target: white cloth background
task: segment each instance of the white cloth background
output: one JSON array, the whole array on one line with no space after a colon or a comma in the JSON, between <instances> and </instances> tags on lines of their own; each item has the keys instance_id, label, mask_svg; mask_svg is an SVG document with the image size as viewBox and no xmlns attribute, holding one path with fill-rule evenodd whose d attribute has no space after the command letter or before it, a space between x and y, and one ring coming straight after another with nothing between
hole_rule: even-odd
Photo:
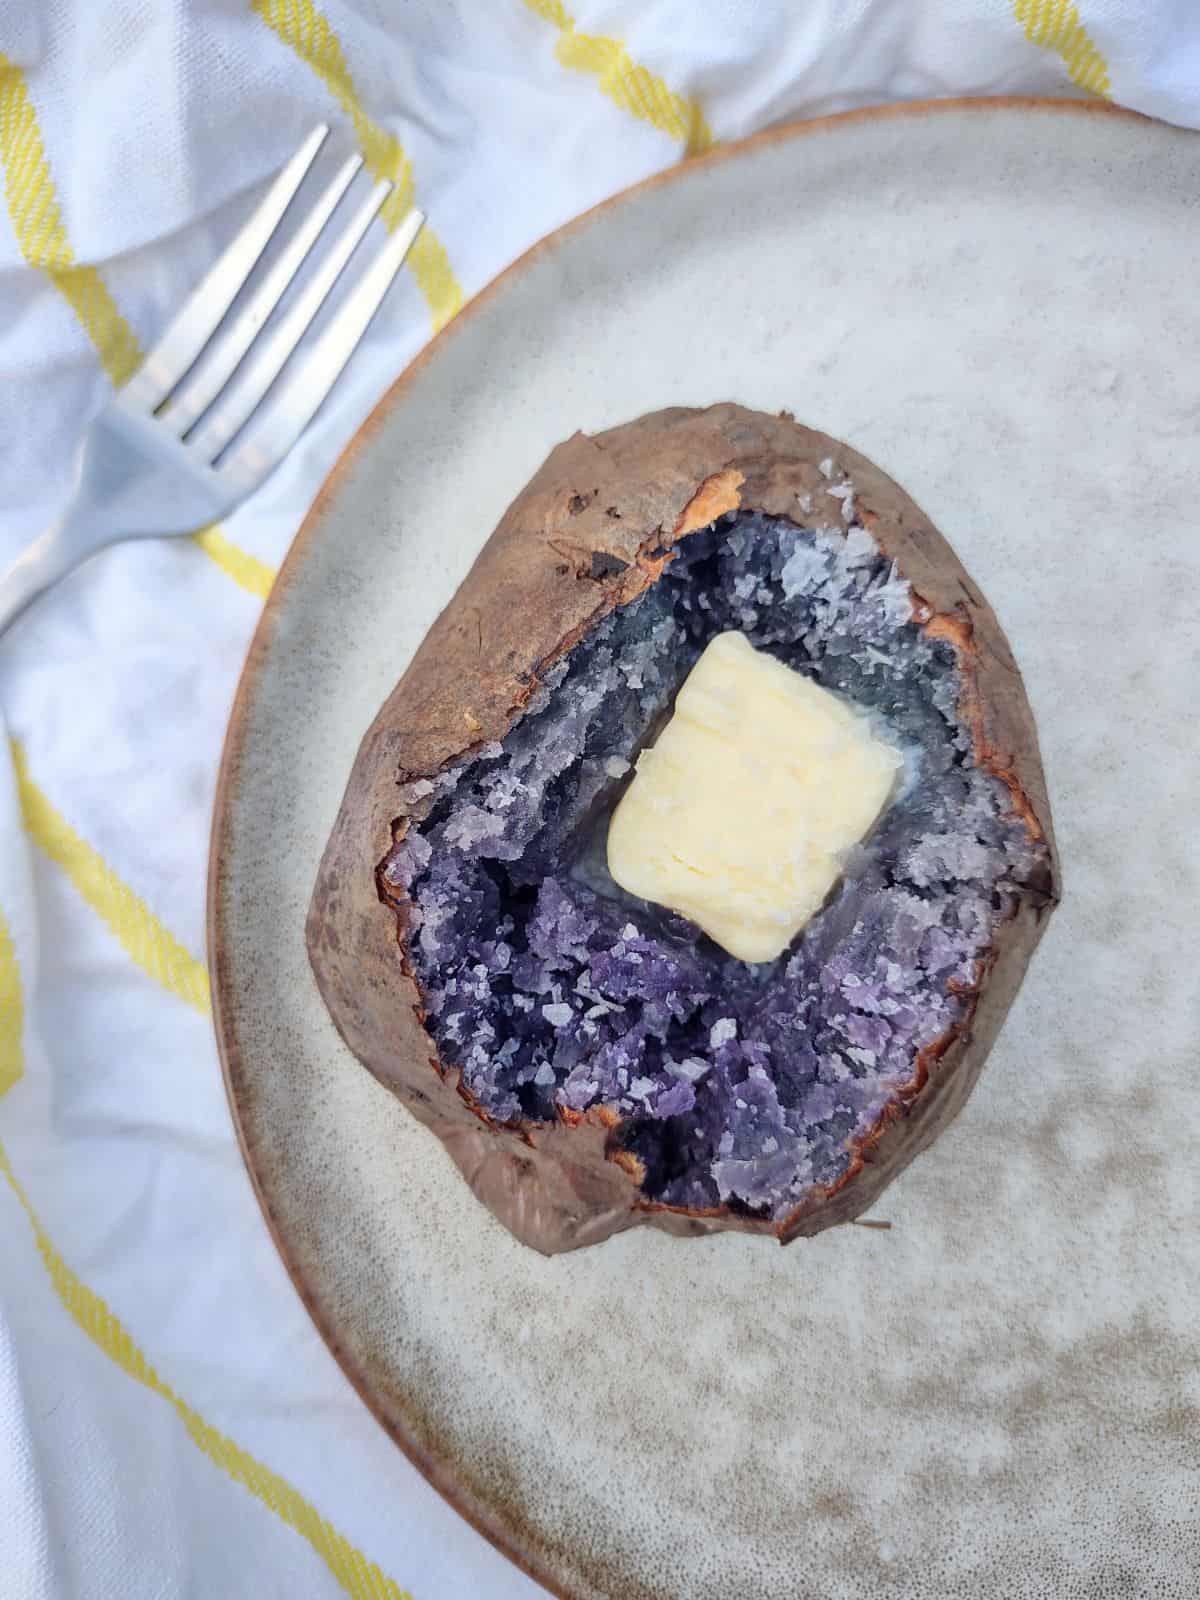
<instances>
[{"instance_id":1,"label":"white cloth background","mask_svg":"<svg viewBox=\"0 0 1200 1600\"><path fill-rule=\"evenodd\" d=\"M731 139L781 120L902 97L954 94L1095 92L1185 125L1200 121L1200 9L1183 0L553 0L190 0L0 0L0 567L63 502L70 449L110 381L121 380L264 182L319 118L393 172L407 159L416 196L431 218L425 253L396 286L364 350L309 438L262 491L206 541L142 542L107 552L43 600L0 644L0 1385L0 1595L5 1600L168 1596L529 1596L539 1591L455 1516L381 1433L317 1337L275 1254L235 1146L213 1040L203 964L206 837L221 740L238 671L270 580L327 468L375 399L445 317L533 240L602 197L679 159L686 143Z\"/></svg>"}]
</instances>

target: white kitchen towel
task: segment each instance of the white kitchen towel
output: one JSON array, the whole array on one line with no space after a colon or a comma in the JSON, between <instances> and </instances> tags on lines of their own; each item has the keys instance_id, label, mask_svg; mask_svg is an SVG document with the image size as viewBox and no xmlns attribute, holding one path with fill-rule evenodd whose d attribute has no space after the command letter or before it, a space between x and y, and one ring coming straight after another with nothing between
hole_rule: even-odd
<instances>
[{"instance_id":1,"label":"white kitchen towel","mask_svg":"<svg viewBox=\"0 0 1200 1600\"><path fill-rule=\"evenodd\" d=\"M152 1596L527 1596L540 1592L446 1507L372 1421L311 1326L267 1235L234 1141L212 1035L203 934L207 829L222 735L241 660L278 564L324 474L374 400L440 324L530 242L602 197L685 156L783 120L898 98L1016 92L1096 94L1187 125L1200 122L1200 10L1189 0L576 0L106 0L0 0L0 567L64 504L71 447L108 386L122 381L276 167L321 118L399 188L428 212L431 224L350 372L308 439L249 505L197 540L133 543L105 554L40 601L0 647L0 1600L138 1600Z\"/></svg>"}]
</instances>

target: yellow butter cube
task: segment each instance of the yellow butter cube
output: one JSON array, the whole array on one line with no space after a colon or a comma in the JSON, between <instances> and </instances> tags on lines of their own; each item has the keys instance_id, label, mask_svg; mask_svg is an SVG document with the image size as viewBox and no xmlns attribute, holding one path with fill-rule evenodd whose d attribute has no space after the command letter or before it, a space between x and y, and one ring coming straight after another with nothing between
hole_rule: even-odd
<instances>
[{"instance_id":1,"label":"yellow butter cube","mask_svg":"<svg viewBox=\"0 0 1200 1600\"><path fill-rule=\"evenodd\" d=\"M843 853L868 833L892 794L903 759L853 706L730 632L711 640L678 693L673 715L654 747L641 753L633 780L614 813L608 835L608 863L613 879L630 893L688 916L731 955L751 963L777 958L821 905L840 875Z\"/></svg>"}]
</instances>

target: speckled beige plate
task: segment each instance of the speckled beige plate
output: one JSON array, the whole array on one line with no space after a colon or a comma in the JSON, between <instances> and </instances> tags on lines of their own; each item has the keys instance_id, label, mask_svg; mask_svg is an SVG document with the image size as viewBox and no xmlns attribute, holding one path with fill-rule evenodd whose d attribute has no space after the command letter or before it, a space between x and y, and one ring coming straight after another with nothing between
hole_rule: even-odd
<instances>
[{"instance_id":1,"label":"speckled beige plate","mask_svg":"<svg viewBox=\"0 0 1200 1600\"><path fill-rule=\"evenodd\" d=\"M802 126L728 151L615 200L537 248L462 315L397 385L348 454L299 537L258 629L228 737L215 832L210 933L221 1044L246 1155L283 1254L325 1337L377 1416L462 1511L553 1588L575 1600L900 1596L1194 1596L1200 1571L1200 1236L1196 1213L1200 1047L1200 738L1200 529L1200 139L1116 113L1011 103L911 108ZM794 413L862 449L905 486L958 548L1013 640L1039 718L1067 891L974 1100L956 1126L884 1198L891 1232L843 1228L785 1250L738 1235L689 1244L644 1230L553 1261L521 1248L472 1199L442 1150L344 1051L319 1001L304 954L305 903L360 735L503 509L557 439L666 405L729 399Z\"/></svg>"}]
</instances>

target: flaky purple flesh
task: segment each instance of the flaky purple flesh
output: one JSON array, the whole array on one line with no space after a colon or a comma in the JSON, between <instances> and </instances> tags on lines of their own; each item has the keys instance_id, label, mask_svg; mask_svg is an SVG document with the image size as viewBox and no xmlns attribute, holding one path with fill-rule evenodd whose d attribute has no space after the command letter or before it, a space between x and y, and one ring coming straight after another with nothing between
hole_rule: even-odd
<instances>
[{"instance_id":1,"label":"flaky purple flesh","mask_svg":"<svg viewBox=\"0 0 1200 1600\"><path fill-rule=\"evenodd\" d=\"M847 533L815 532L754 512L736 513L683 540L658 584L596 626L561 662L504 740L405 794L414 821L384 863L384 883L407 903L408 955L442 1060L462 1067L464 1086L495 1121L547 1121L604 1104L621 1117L620 1142L640 1160L646 1197L674 1206L727 1207L765 1217L785 1217L815 1185L835 1186L888 1105L916 1076L918 1055L958 1023L998 924L1036 864L1027 828L1011 814L1010 790L976 763L958 713L961 685L954 652L913 625L910 591L855 518L846 488ZM907 757L903 783L869 839L852 854L829 901L778 962L751 967L725 954L689 922L620 891L604 868L604 832L637 751L651 739L707 640L728 628L856 703Z\"/></svg>"}]
</instances>

